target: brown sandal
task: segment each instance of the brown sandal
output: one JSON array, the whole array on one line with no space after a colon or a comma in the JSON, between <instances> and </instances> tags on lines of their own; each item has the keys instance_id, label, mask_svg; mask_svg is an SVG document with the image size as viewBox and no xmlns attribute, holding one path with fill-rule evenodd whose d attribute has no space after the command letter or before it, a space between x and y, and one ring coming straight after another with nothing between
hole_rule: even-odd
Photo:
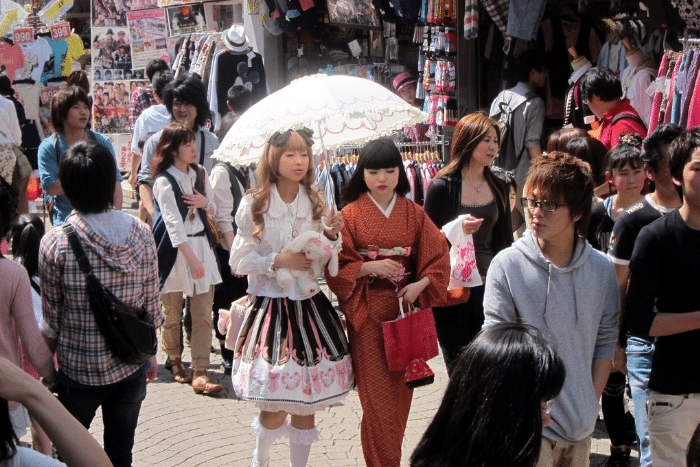
<instances>
[{"instance_id":1,"label":"brown sandal","mask_svg":"<svg viewBox=\"0 0 700 467\"><path fill-rule=\"evenodd\" d=\"M211 382L208 377L205 371L195 371L194 378L192 385L193 389L196 394L208 393L209 394L215 394L220 392L223 390L223 386L219 384Z\"/></svg>"},{"instance_id":2,"label":"brown sandal","mask_svg":"<svg viewBox=\"0 0 700 467\"><path fill-rule=\"evenodd\" d=\"M175 381L179 383L184 384L192 382L192 378L184 366L180 357L177 358L171 358L173 376Z\"/></svg>"}]
</instances>

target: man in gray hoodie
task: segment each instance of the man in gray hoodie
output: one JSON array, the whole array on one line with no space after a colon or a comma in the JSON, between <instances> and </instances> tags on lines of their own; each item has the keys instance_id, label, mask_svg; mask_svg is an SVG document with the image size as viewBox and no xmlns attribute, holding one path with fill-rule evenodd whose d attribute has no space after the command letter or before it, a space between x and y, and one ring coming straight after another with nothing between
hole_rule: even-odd
<instances>
[{"instance_id":1,"label":"man in gray hoodie","mask_svg":"<svg viewBox=\"0 0 700 467\"><path fill-rule=\"evenodd\" d=\"M563 390L553 402L551 413L552 424L543 429L542 449L537 467L564 466L588 467L591 438L599 408L598 401L611 371L619 307L616 277L613 264L601 253L593 249L584 238L590 214L593 196L593 185L588 165L565 153L553 152L536 159L530 169L522 198L529 229L522 238L494 258L488 271L484 296L485 328L500 322L522 322L535 326L554 342L566 368L566 379Z\"/></svg>"}]
</instances>

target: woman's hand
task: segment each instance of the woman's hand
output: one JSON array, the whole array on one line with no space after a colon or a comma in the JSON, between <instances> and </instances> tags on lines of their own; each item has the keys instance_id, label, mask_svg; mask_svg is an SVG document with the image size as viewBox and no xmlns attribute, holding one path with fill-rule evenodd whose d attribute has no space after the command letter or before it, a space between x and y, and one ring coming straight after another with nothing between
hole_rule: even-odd
<instances>
[{"instance_id":1,"label":"woman's hand","mask_svg":"<svg viewBox=\"0 0 700 467\"><path fill-rule=\"evenodd\" d=\"M200 208L204 209L209 205L209 200L204 195L200 193L195 189L193 194L182 194L183 199L187 205L191 208Z\"/></svg>"},{"instance_id":2,"label":"woman's hand","mask_svg":"<svg viewBox=\"0 0 700 467\"><path fill-rule=\"evenodd\" d=\"M301 252L297 253L289 251L282 254L277 255L273 263L273 267L278 268L284 268L306 272L310 269L312 262L310 259L306 258L305 254Z\"/></svg>"},{"instance_id":3,"label":"woman's hand","mask_svg":"<svg viewBox=\"0 0 700 467\"><path fill-rule=\"evenodd\" d=\"M385 260L368 261L363 263L360 270L361 276L368 275L379 277L384 279L393 277L403 268L403 264L390 259L383 259Z\"/></svg>"},{"instance_id":4,"label":"woman's hand","mask_svg":"<svg viewBox=\"0 0 700 467\"><path fill-rule=\"evenodd\" d=\"M413 304L418 296L425 288L429 283L429 279L426 277L417 282L406 285L402 290L398 292L397 297L403 297L406 302Z\"/></svg>"},{"instance_id":5,"label":"woman's hand","mask_svg":"<svg viewBox=\"0 0 700 467\"><path fill-rule=\"evenodd\" d=\"M466 215L468 216L463 220L462 224L462 228L465 235L470 235L475 233L480 227L483 222L484 218L476 218L470 215Z\"/></svg>"},{"instance_id":6,"label":"woman's hand","mask_svg":"<svg viewBox=\"0 0 700 467\"><path fill-rule=\"evenodd\" d=\"M614 371L619 371L626 375L627 375L628 371L626 365L626 354L616 342L614 351L613 368Z\"/></svg>"},{"instance_id":7,"label":"woman's hand","mask_svg":"<svg viewBox=\"0 0 700 467\"><path fill-rule=\"evenodd\" d=\"M151 367L148 371L147 370L146 377L147 384L152 382L156 379L157 375L158 367L158 363L155 355L150 359Z\"/></svg>"},{"instance_id":8,"label":"woman's hand","mask_svg":"<svg viewBox=\"0 0 700 467\"><path fill-rule=\"evenodd\" d=\"M326 236L330 239L336 239L339 232L343 229L344 225L344 219L341 212L335 212L335 208L332 208L331 212L326 218L325 222L332 229L325 231Z\"/></svg>"},{"instance_id":9,"label":"woman's hand","mask_svg":"<svg viewBox=\"0 0 700 467\"><path fill-rule=\"evenodd\" d=\"M191 277L196 280L203 278L205 273L205 269L201 261L195 257L189 260L188 261Z\"/></svg>"}]
</instances>

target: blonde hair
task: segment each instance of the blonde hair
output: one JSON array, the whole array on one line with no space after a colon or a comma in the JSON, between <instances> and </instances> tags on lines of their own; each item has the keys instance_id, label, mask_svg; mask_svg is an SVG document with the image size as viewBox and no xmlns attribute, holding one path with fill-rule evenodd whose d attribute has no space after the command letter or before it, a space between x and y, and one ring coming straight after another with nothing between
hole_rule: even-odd
<instances>
[{"instance_id":1,"label":"blonde hair","mask_svg":"<svg viewBox=\"0 0 700 467\"><path fill-rule=\"evenodd\" d=\"M325 201L318 189L314 187L315 175L311 146L306 141L297 131L290 131L287 142L282 146L271 145L269 140L279 136L277 133L269 138L256 171L258 185L256 189L249 191L253 199L251 207L252 218L256 227L253 232L253 237L260 241L260 236L265 229L264 214L268 212L272 186L280 179L279 170L280 160L283 154L290 151L308 151L309 157L309 166L304 178L299 182L304 188L311 202L312 208L312 219L316 221L321 220L325 207Z\"/></svg>"}]
</instances>

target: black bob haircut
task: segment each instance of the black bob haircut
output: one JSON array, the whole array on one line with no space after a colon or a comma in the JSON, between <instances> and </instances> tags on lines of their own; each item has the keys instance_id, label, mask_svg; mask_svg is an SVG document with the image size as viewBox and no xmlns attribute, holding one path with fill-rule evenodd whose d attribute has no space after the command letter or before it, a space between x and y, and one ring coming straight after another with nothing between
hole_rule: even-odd
<instances>
[{"instance_id":1,"label":"black bob haircut","mask_svg":"<svg viewBox=\"0 0 700 467\"><path fill-rule=\"evenodd\" d=\"M369 191L364 179L364 169L373 170L398 168L399 172L399 177L395 192L401 196L405 196L410 190L410 185L403 165L403 161L400 152L392 140L386 137L382 137L366 144L361 150L357 165L355 171L343 190L342 195L343 202L347 204L356 200L364 193Z\"/></svg>"},{"instance_id":2,"label":"black bob haircut","mask_svg":"<svg viewBox=\"0 0 700 467\"><path fill-rule=\"evenodd\" d=\"M171 116L173 116L173 102L175 99L193 105L197 108L197 115L195 119L195 131L205 126L210 116L209 105L207 98L207 90L199 75L193 73L183 77L179 78L170 82L166 87L164 91L162 100Z\"/></svg>"},{"instance_id":3,"label":"black bob haircut","mask_svg":"<svg viewBox=\"0 0 700 467\"><path fill-rule=\"evenodd\" d=\"M170 70L169 64L162 59L153 59L147 64L146 71L147 78L152 82L154 77L157 72L164 72Z\"/></svg>"},{"instance_id":4,"label":"black bob haircut","mask_svg":"<svg viewBox=\"0 0 700 467\"><path fill-rule=\"evenodd\" d=\"M81 213L101 213L107 211L113 204L117 171L115 158L107 147L95 141L90 140L77 142L67 150L62 159L59 168L59 179L66 196L74 208Z\"/></svg>"},{"instance_id":5,"label":"black bob haircut","mask_svg":"<svg viewBox=\"0 0 700 467\"><path fill-rule=\"evenodd\" d=\"M598 96L603 102L609 102L621 98L623 94L620 79L610 69L595 67L588 70L583 76L580 83L581 96L584 101L590 100L593 95Z\"/></svg>"},{"instance_id":6,"label":"black bob haircut","mask_svg":"<svg viewBox=\"0 0 700 467\"><path fill-rule=\"evenodd\" d=\"M683 130L679 125L672 123L668 123L659 126L643 140L643 148L641 156L642 162L655 172L658 172L658 165L666 156L663 152L663 146L670 145L674 140L680 136Z\"/></svg>"},{"instance_id":7,"label":"black bob haircut","mask_svg":"<svg viewBox=\"0 0 700 467\"><path fill-rule=\"evenodd\" d=\"M682 182L683 178L683 171L685 166L690 160L694 152L700 148L700 127L696 127L691 130L683 131L679 137L673 141L670 149L669 164L671 175L677 181ZM683 199L683 191L682 186L675 185L681 199Z\"/></svg>"}]
</instances>

